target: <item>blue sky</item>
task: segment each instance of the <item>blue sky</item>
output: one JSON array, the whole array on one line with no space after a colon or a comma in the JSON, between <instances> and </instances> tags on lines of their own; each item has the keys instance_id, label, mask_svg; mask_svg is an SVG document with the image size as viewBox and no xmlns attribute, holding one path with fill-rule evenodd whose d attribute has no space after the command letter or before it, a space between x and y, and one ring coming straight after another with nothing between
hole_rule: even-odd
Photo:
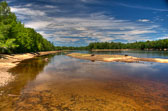
<instances>
[{"instance_id":1,"label":"blue sky","mask_svg":"<svg viewBox=\"0 0 168 111\"><path fill-rule=\"evenodd\" d=\"M26 27L30 27L33 28L47 39L53 42L57 46L85 46L92 42L109 42L113 41L118 42L132 42L137 41L156 40L161 39L168 38L168 4L166 4L165 0L7 0L7 1L11 7L11 11L16 13L19 19L24 23Z\"/></svg>"}]
</instances>

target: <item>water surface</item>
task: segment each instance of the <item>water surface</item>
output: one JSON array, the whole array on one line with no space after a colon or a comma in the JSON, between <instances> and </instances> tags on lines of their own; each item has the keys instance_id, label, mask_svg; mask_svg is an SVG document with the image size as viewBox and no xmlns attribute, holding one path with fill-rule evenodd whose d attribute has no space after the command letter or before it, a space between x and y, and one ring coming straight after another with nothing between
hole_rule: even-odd
<instances>
[{"instance_id":1,"label":"water surface","mask_svg":"<svg viewBox=\"0 0 168 111\"><path fill-rule=\"evenodd\" d=\"M89 53L100 54L110 54L117 55L115 54L122 55L126 55L138 57L145 58L161 58L168 59L168 51L151 51L139 50L135 50L133 51L101 51L89 52ZM88 52L89 51L84 51L81 53L88 53Z\"/></svg>"},{"instance_id":2,"label":"water surface","mask_svg":"<svg viewBox=\"0 0 168 111\"><path fill-rule=\"evenodd\" d=\"M156 63L149 63L145 62L139 63L116 63L94 62L67 57L62 53L55 55L45 56L29 60L24 61L14 68L9 71L17 75L17 79L6 87L1 89L4 91L2 96L0 96L0 110L30 111L168 111L168 67L167 69L168 64ZM45 61L45 58L49 58L49 61Z\"/></svg>"}]
</instances>

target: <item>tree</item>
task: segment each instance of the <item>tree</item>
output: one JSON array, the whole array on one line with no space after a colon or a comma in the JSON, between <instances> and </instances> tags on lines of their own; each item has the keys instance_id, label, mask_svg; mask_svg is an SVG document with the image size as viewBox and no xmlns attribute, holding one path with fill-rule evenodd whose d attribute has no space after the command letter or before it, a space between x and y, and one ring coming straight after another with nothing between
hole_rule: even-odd
<instances>
[{"instance_id":1,"label":"tree","mask_svg":"<svg viewBox=\"0 0 168 111\"><path fill-rule=\"evenodd\" d=\"M55 46L50 42L42 37L42 35L41 35L34 30L35 29L29 28L25 28L23 24L19 21L17 19L16 15L10 11L10 7L8 5L6 1L2 1L4 2L0 2L0 53L18 53L29 52L44 51L51 50L55 50Z\"/></svg>"}]
</instances>

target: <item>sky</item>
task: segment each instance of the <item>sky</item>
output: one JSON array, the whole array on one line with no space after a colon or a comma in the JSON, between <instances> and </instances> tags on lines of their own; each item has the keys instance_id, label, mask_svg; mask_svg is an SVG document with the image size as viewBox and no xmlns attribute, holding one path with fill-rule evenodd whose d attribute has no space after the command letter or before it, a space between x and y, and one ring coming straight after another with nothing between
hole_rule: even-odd
<instances>
[{"instance_id":1,"label":"sky","mask_svg":"<svg viewBox=\"0 0 168 111\"><path fill-rule=\"evenodd\" d=\"M26 27L34 28L37 32L43 35L43 37L52 42L57 46L85 46L92 42L121 42L125 43L130 42L151 40L155 40L168 38L168 4L166 4L165 0L7 0L11 9L11 11L16 13L18 19L24 23Z\"/></svg>"}]
</instances>

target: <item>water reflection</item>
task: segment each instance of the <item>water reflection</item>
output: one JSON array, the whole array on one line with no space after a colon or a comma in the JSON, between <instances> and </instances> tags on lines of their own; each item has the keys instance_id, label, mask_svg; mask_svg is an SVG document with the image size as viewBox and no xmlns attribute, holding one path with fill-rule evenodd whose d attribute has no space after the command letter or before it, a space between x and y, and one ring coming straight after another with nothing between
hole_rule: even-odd
<instances>
[{"instance_id":1,"label":"water reflection","mask_svg":"<svg viewBox=\"0 0 168 111\"><path fill-rule=\"evenodd\" d=\"M53 56L56 56L54 55L48 55L50 56L46 56L35 58L30 60L26 60L22 62L17 66L9 70L11 71L8 72L14 73L12 74L16 75L16 79L15 81L10 83L7 87L1 88L0 87L0 91L4 92L3 93L3 96L0 97L0 110L6 110L4 109L8 110L12 110L10 109L11 107L13 110L12 105L13 104L12 102L14 101L12 97L9 97L9 95L14 95L12 96L19 95L20 95L21 90L22 90L27 83L35 79L38 74L43 71L43 69L45 66L46 65L50 62L52 61L50 60ZM45 61L45 57L46 58L50 59L48 61ZM8 107L10 108L9 109L6 108Z\"/></svg>"},{"instance_id":2,"label":"water reflection","mask_svg":"<svg viewBox=\"0 0 168 111\"><path fill-rule=\"evenodd\" d=\"M13 72L21 75L17 82L15 82L13 86L12 93L16 92L21 96L10 98L13 103L9 106L17 111L20 110L28 111L29 110L42 110L74 111L135 111L167 111L168 109L168 79L167 81L168 73L167 64L155 63L116 63L94 62L83 60L73 58L62 55L50 56L49 63L45 63L42 59L38 60L26 61L19 65L16 69L12 69ZM10 105L9 104L9 100L6 100L6 104ZM27 67L27 70L22 68L22 66ZM26 81L23 86L22 81ZM15 87L20 86L19 90Z\"/></svg>"},{"instance_id":3,"label":"water reflection","mask_svg":"<svg viewBox=\"0 0 168 111\"><path fill-rule=\"evenodd\" d=\"M102 80L110 79L110 80L114 78L115 76L120 77L134 77L139 79L143 79L156 81L163 82L166 84L168 84L168 79L167 81L168 74L165 73L168 71L167 66L167 64L157 63L149 63L145 62L139 63L113 63L97 62L93 62L85 60L81 60L65 56L56 56L51 60L52 62L45 67L43 72L39 74L37 78L40 76L44 77L46 79L44 76L45 75L50 76L56 76L60 75L64 77L71 78L82 78L93 79L97 80L104 79Z\"/></svg>"}]
</instances>

